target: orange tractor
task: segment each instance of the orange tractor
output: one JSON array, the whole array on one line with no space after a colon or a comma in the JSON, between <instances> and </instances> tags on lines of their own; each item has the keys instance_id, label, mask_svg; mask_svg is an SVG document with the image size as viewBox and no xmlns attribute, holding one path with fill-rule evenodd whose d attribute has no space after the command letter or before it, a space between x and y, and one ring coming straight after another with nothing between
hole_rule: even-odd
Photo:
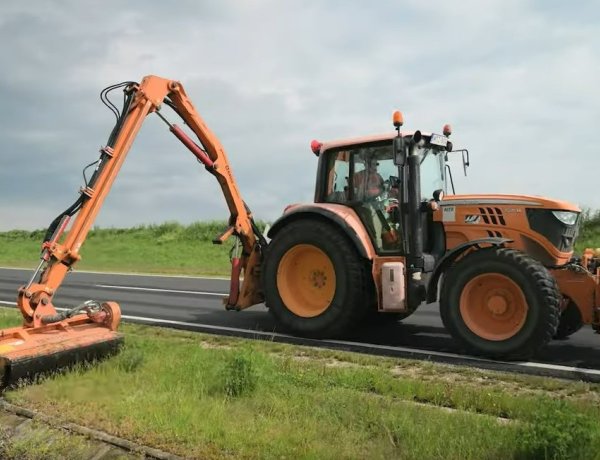
<instances>
[{"instance_id":1,"label":"orange tractor","mask_svg":"<svg viewBox=\"0 0 600 460\"><path fill-rule=\"evenodd\" d=\"M555 336L566 337L587 323L600 331L600 261L592 251L586 251L581 258L573 258L573 248L581 218L580 210L572 204L551 199L516 195L446 195L452 182L447 160L452 148L448 124L441 133L401 132L402 116L396 111L393 121L396 130L384 135L321 143L313 140L310 148L319 159L314 203L290 205L269 230L270 243L261 233L240 194L221 143L203 122L179 82L148 75L141 83L127 82L104 89L100 97L118 119L89 179L85 180L78 199L52 222L46 235L40 264L28 283L19 289L17 302L24 319L24 326L0 331L0 351L5 385L23 377L115 351L123 339L117 332L121 312L117 303L88 301L74 308L56 310L52 299L65 277L80 258L79 251L146 116L154 112L219 182L230 211L229 226L214 242L218 244L235 237L230 292L225 301L226 309L239 310L264 302L279 324L293 334L314 337L341 337L369 317L404 319L422 304L439 301L444 326L469 352L493 358L520 359L531 356ZM165 117L162 111L169 106L197 137L195 141ZM108 100L108 93L123 87L125 103L120 111ZM468 151L462 151L464 166L468 166Z\"/></svg>"}]
</instances>

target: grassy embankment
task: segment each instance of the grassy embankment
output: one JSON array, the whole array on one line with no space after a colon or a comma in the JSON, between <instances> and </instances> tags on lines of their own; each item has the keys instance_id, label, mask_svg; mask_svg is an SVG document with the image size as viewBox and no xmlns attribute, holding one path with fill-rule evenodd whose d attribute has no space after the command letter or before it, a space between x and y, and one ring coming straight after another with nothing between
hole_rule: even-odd
<instances>
[{"instance_id":1,"label":"grassy embankment","mask_svg":"<svg viewBox=\"0 0 600 460\"><path fill-rule=\"evenodd\" d=\"M77 270L93 270L104 271L218 276L227 276L229 272L229 252L231 244L221 245L212 245L212 239L224 230L226 222L196 223L186 226L176 223L168 223L124 229L96 229L91 231L81 252L82 260L77 266ZM0 233L0 266L27 267L34 267L37 263L41 241L45 232L41 230L29 232L17 230ZM600 212L589 214L583 224L576 249L580 251L586 247L600 247Z\"/></svg>"},{"instance_id":2,"label":"grassy embankment","mask_svg":"<svg viewBox=\"0 0 600 460\"><path fill-rule=\"evenodd\" d=\"M581 383L480 371L471 369L262 342L257 342L132 325L123 326L128 341L122 353L90 368L83 368L5 393L6 400L70 421L193 458L404 458L408 459L555 458L600 458L600 386ZM20 322L14 311L0 310L0 328Z\"/></svg>"},{"instance_id":3,"label":"grassy embankment","mask_svg":"<svg viewBox=\"0 0 600 460\"><path fill-rule=\"evenodd\" d=\"M176 223L167 223L123 229L95 229L91 231L81 251L82 259L77 265L77 270L86 270L193 275L227 275L229 271L229 252L231 245L229 241L224 245L213 245L212 240L226 228L225 222L196 223L186 226ZM40 247L45 231L39 230L30 232L17 230L0 233L0 266L33 267L37 264Z\"/></svg>"}]
</instances>

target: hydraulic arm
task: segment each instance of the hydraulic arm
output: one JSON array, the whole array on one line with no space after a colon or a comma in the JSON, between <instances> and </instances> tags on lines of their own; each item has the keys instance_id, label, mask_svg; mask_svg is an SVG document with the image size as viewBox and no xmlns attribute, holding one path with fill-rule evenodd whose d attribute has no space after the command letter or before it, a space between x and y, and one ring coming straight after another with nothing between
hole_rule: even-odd
<instances>
[{"instance_id":1,"label":"hydraulic arm","mask_svg":"<svg viewBox=\"0 0 600 460\"><path fill-rule=\"evenodd\" d=\"M91 179L85 184L77 201L52 222L45 237L40 264L28 283L18 290L17 304L24 318L24 327L0 331L0 358L4 360L5 374L4 384L23 376L27 376L68 363L64 356L69 351L76 356L75 361L98 355L92 351L113 349L122 339L116 332L120 319L120 309L116 303L88 301L74 308L57 312L52 299L68 272L80 258L79 252L146 116L154 112L168 124L170 130L196 157L219 182L230 212L229 227L212 242L220 245L231 236L239 237L240 254L233 254L230 294L225 302L227 308L239 310L261 302L263 298L259 281L259 272L262 250L266 244L239 192L223 147L198 114L179 82L154 76L146 76L141 83L127 82L109 89L124 87L124 105L121 113L113 106L117 121L106 146L102 150ZM199 145L179 127L169 122L159 111L166 105L170 106L183 120L198 138ZM67 235L61 243L61 237L73 216L75 217ZM17 369L17 362L28 362L27 370ZM238 283L242 272L244 276L241 290ZM110 103L103 92L103 101ZM56 353L61 354L61 360L57 360Z\"/></svg>"}]
</instances>

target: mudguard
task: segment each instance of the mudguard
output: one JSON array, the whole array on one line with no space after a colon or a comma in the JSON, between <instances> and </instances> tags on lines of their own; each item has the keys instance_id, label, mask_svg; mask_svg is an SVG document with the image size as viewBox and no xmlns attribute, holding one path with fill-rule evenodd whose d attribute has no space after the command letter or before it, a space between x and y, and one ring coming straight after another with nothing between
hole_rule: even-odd
<instances>
[{"instance_id":1,"label":"mudguard","mask_svg":"<svg viewBox=\"0 0 600 460\"><path fill-rule=\"evenodd\" d=\"M512 241L511 239L505 238L484 238L466 242L454 247L441 258L431 275L428 284L426 302L431 304L437 300L438 284L440 278L443 272L461 255L470 248L484 244L488 244L494 246L501 246Z\"/></svg>"},{"instance_id":2,"label":"mudguard","mask_svg":"<svg viewBox=\"0 0 600 460\"><path fill-rule=\"evenodd\" d=\"M284 214L274 222L267 235L269 238L273 238L279 231L293 221L300 219L311 218L325 220L333 223L344 232L353 243L361 257L371 260L377 255L365 228L357 214L350 208L343 205L318 203L307 205L294 205L288 208Z\"/></svg>"}]
</instances>

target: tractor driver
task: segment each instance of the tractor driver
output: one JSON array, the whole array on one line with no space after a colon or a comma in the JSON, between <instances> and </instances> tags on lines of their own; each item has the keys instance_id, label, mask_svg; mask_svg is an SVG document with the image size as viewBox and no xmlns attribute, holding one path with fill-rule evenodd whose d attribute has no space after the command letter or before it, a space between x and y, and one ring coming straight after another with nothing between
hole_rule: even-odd
<instances>
[{"instance_id":1,"label":"tractor driver","mask_svg":"<svg viewBox=\"0 0 600 460\"><path fill-rule=\"evenodd\" d=\"M378 170L379 165L377 156L372 154L364 157L364 169L358 172L353 175L353 185L355 192L355 198L363 203L362 207L367 226L371 228L375 240L375 244L380 248L387 246L396 244L397 240L393 233L385 215L389 211L386 205L388 197L397 197L397 188L390 189L389 184L386 188L386 183Z\"/></svg>"},{"instance_id":2,"label":"tractor driver","mask_svg":"<svg viewBox=\"0 0 600 460\"><path fill-rule=\"evenodd\" d=\"M366 201L373 200L382 194L384 190L384 180L377 170L378 163L376 157L370 157L365 159L365 169L362 170L354 174L353 179L353 185L356 191L356 198Z\"/></svg>"}]
</instances>

